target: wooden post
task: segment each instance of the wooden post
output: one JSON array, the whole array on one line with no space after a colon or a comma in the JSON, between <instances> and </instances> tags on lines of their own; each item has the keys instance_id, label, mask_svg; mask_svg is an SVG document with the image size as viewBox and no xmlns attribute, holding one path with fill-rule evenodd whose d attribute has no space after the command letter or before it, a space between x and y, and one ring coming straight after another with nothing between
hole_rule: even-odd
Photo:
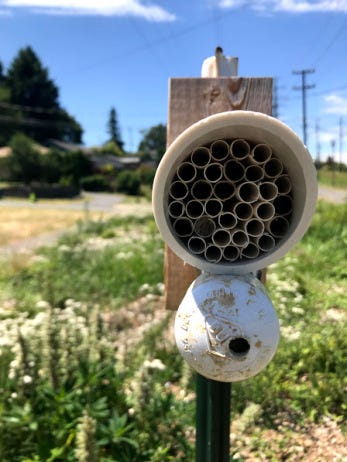
<instances>
[{"instance_id":1,"label":"wooden post","mask_svg":"<svg viewBox=\"0 0 347 462\"><path fill-rule=\"evenodd\" d=\"M272 107L272 78L255 78L221 77L219 78L175 78L170 80L169 91L169 105L167 139L168 146L174 141L177 136L194 123L210 115L226 111L245 110L260 112L271 115ZM165 308L176 311L191 282L199 275L199 270L185 263L166 246L165 255L164 273L165 291Z\"/></svg>"}]
</instances>

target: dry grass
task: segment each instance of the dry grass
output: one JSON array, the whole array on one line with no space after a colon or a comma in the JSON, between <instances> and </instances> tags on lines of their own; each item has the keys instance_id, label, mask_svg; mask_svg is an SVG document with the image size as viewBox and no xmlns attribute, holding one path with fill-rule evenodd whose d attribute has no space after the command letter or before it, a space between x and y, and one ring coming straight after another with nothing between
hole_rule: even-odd
<instances>
[{"instance_id":1,"label":"dry grass","mask_svg":"<svg viewBox=\"0 0 347 462\"><path fill-rule=\"evenodd\" d=\"M71 227L76 224L78 220L82 220L86 218L86 212L82 211L68 210L38 209L26 207L4 207L0 207L0 247L43 234L60 230ZM89 213L88 218L100 218L100 213Z\"/></svg>"}]
</instances>

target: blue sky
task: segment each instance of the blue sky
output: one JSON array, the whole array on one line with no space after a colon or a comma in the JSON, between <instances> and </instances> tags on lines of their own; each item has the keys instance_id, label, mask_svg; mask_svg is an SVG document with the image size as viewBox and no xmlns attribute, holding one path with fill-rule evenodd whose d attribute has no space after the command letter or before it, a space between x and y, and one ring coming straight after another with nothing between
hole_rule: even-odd
<instances>
[{"instance_id":1,"label":"blue sky","mask_svg":"<svg viewBox=\"0 0 347 462\"><path fill-rule=\"evenodd\" d=\"M278 84L278 110L280 118L302 136L301 92L292 89L301 84L300 76L292 74L292 70L315 69L315 73L307 74L307 84L315 84L315 88L307 91L308 135L308 147L315 158L317 141L321 144L321 159L333 153L336 160L347 161L347 0L149 0L0 0L0 59L7 69L20 48L30 45L36 52L60 90L60 102L84 127L84 143L89 146L102 144L107 138L106 125L111 105L116 108L122 136L127 150L136 151L141 137L141 131L159 123L166 123L168 100L168 78L173 77L199 77L202 61L213 54L217 45L222 46L226 55L239 57L239 75L243 77L276 77ZM339 142L340 119L344 133L342 148ZM315 127L320 126L318 141Z\"/></svg>"}]
</instances>

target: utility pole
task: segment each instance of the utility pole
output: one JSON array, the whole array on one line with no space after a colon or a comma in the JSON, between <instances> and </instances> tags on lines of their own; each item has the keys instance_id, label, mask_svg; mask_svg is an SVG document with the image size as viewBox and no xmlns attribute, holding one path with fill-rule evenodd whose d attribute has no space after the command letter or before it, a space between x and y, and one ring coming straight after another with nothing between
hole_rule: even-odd
<instances>
[{"instance_id":1,"label":"utility pole","mask_svg":"<svg viewBox=\"0 0 347 462\"><path fill-rule=\"evenodd\" d=\"M344 135L343 130L343 119L344 118L340 117L339 122L339 156L340 170L342 170L343 154L343 139Z\"/></svg>"},{"instance_id":2,"label":"utility pole","mask_svg":"<svg viewBox=\"0 0 347 462\"><path fill-rule=\"evenodd\" d=\"M306 90L311 89L315 87L315 85L307 85L306 82L306 75L312 73L316 72L315 71L314 69L304 69L306 70L294 71L293 70L293 74L300 75L302 80L301 86L296 86L292 88L295 90L301 90L302 94L302 106L303 128L303 141L306 146L307 144L307 129L306 108Z\"/></svg>"},{"instance_id":3,"label":"utility pole","mask_svg":"<svg viewBox=\"0 0 347 462\"><path fill-rule=\"evenodd\" d=\"M320 129L319 118L318 120L317 118L315 127L316 141L316 162L319 163L320 163L321 152L320 133Z\"/></svg>"}]
</instances>

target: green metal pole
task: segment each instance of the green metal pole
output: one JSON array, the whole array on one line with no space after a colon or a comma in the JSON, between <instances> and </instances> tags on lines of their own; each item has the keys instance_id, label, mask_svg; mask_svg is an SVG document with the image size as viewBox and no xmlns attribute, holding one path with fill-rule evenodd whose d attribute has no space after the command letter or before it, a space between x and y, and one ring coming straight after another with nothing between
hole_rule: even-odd
<instances>
[{"instance_id":1,"label":"green metal pole","mask_svg":"<svg viewBox=\"0 0 347 462\"><path fill-rule=\"evenodd\" d=\"M230 409L231 387L230 383L219 382L208 379L198 374L196 380L197 404L196 417L196 462L229 462L230 458L230 444L229 440L230 426Z\"/></svg>"}]
</instances>

